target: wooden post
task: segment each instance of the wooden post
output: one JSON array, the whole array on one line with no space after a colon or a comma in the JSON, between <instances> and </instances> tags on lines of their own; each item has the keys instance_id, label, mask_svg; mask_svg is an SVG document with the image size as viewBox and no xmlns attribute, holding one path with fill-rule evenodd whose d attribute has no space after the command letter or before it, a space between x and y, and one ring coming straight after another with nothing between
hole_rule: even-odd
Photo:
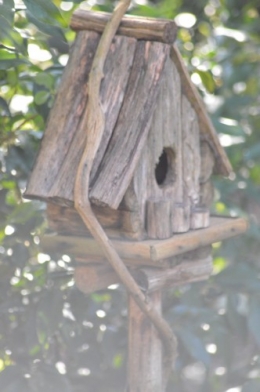
<instances>
[{"instance_id":1,"label":"wooden post","mask_svg":"<svg viewBox=\"0 0 260 392\"><path fill-rule=\"evenodd\" d=\"M144 314L131 296L129 296L128 313L128 332L129 336L128 345L128 379L127 392L164 392L163 390L162 347L161 340L156 330L149 319ZM149 294L149 302L161 315L161 292L159 290Z\"/></svg>"}]
</instances>

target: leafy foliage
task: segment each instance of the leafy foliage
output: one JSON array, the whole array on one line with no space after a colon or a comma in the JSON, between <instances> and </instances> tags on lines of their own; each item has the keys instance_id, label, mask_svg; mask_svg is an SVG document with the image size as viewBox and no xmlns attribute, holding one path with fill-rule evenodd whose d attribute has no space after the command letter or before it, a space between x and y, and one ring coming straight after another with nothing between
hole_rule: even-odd
<instances>
[{"instance_id":1,"label":"leafy foliage","mask_svg":"<svg viewBox=\"0 0 260 392\"><path fill-rule=\"evenodd\" d=\"M1 0L0 5L0 239L0 383L2 392L21 391L40 392L44 390L72 392L91 391L120 391L124 389L126 356L126 297L122 288L102 292L86 297L73 286L72 276L73 262L67 255L57 254L45 255L39 252L39 236L45 228L44 205L40 202L29 202L22 197L44 129L45 123L75 34L68 29L69 17L80 1L40 0ZM251 225L247 235L214 247L215 273L208 282L195 284L165 293L165 314L179 338L179 354L176 373L172 377L169 389L184 392L222 392L232 388L237 391L255 392L260 390L260 282L259 278L260 228L260 159L259 62L259 20L260 6L258 0L202 0L195 2L184 0L154 0L141 5L136 1L131 11L136 14L157 17L175 18L179 24L179 44L193 80L197 85L210 111L212 119L233 165L234 173L230 179L216 179L216 200L213 212L248 215ZM96 4L93 8L112 11L113 2L103 1Z\"/></svg>"}]
</instances>

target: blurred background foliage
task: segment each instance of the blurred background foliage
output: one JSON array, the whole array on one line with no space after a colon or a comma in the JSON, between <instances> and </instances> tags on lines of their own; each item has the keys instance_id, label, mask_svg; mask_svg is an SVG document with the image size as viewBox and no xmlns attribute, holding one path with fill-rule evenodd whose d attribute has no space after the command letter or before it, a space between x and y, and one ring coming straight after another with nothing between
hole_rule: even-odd
<instances>
[{"instance_id":1,"label":"blurred background foliage","mask_svg":"<svg viewBox=\"0 0 260 392\"><path fill-rule=\"evenodd\" d=\"M88 391L111 392L124 390L126 361L127 327L126 295L122 287L118 287L89 296L81 294L74 285L72 277L73 261L68 255L57 254L47 255L40 252L40 236L46 227L43 203L30 202L22 197L44 130L46 120L75 34L68 27L71 14L81 1L41 0L0 0L0 272L0 383L2 392L40 392L45 391L84 392ZM179 26L178 43L192 78L204 98L222 143L226 148L235 172L229 179L215 178L216 196L213 210L218 213L249 216L251 227L245 236L214 246L214 276L208 281L165 293L165 315L177 334L179 341L179 355L176 366L177 372L172 376L168 391L189 392L260 392L260 215L260 95L260 44L260 0L150 0L137 0L132 3L131 13L155 17L174 18ZM102 10L111 11L114 5L111 1L84 1L86 7Z\"/></svg>"}]
</instances>

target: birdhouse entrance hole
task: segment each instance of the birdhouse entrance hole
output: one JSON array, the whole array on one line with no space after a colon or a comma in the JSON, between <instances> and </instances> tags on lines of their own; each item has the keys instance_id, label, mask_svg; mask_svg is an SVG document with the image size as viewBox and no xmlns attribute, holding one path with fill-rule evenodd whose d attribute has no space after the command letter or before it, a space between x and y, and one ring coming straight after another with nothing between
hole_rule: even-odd
<instances>
[{"instance_id":1,"label":"birdhouse entrance hole","mask_svg":"<svg viewBox=\"0 0 260 392\"><path fill-rule=\"evenodd\" d=\"M170 148L164 148L162 153L159 158L159 160L155 168L155 176L157 184L161 187L163 187L173 183L175 179L174 164L175 159L175 155L174 151Z\"/></svg>"}]
</instances>

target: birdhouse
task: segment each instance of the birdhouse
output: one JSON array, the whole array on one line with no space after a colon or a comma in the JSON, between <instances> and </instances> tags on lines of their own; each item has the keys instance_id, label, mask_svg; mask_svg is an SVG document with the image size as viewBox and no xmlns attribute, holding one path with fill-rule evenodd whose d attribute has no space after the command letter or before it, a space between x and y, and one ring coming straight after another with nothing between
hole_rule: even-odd
<instances>
[{"instance_id":1,"label":"birdhouse","mask_svg":"<svg viewBox=\"0 0 260 392\"><path fill-rule=\"evenodd\" d=\"M105 128L101 143L92 168L89 197L95 214L120 255L129 267L163 267L176 272L177 266L182 272L180 282L193 281L211 275L210 244L246 231L245 220L210 216L210 207L213 200L214 190L211 180L212 173L227 176L231 173L230 163L208 116L198 93L191 81L179 52L175 45L176 29L174 22L162 20L125 16L110 48L105 64L103 81L101 87L101 101L105 117ZM88 98L87 90L88 76L101 33L108 19L108 14L77 10L72 17L71 26L77 33L48 122L38 157L27 188L25 197L44 200L47 204L47 215L50 228L58 234L43 241L49 249L60 249L105 271L108 267L100 249L88 232L74 208L74 182L81 155L89 136L79 131ZM109 279L96 287L112 282L115 278L110 270ZM145 285L152 284L148 273ZM173 273L168 271L166 279Z\"/></svg>"},{"instance_id":2,"label":"birdhouse","mask_svg":"<svg viewBox=\"0 0 260 392\"><path fill-rule=\"evenodd\" d=\"M78 181L78 168L84 151L91 152L93 133L86 119L86 113L92 118L93 113L86 110L92 94L88 89L88 78L103 29L109 18L108 14L77 10L72 17L71 26L77 33L48 122L38 157L27 188L26 197L44 200L47 204L47 215L49 226L56 234L42 238L42 245L47 252L59 250L74 257L81 264L75 270L75 282L81 291L90 293L122 281L129 291L128 320L129 345L127 391L132 392L142 391L151 392L164 391L172 368L176 352L175 340L170 328L161 317L161 295L162 289L209 278L212 271L211 244L246 231L246 222L242 219L233 219L225 217L210 217L210 207L213 200L214 190L211 180L212 173L227 176L231 173L231 166L198 94L190 79L180 54L174 43L176 36L176 25L171 21L132 17L124 17L108 52L103 71L104 75L100 90L100 100L104 117L101 140L98 151L93 150L94 160L87 168L91 169L89 185L86 190L93 209L86 207L92 218L92 226L74 198L75 177ZM81 216L93 234L93 238L83 222Z\"/></svg>"}]
</instances>

